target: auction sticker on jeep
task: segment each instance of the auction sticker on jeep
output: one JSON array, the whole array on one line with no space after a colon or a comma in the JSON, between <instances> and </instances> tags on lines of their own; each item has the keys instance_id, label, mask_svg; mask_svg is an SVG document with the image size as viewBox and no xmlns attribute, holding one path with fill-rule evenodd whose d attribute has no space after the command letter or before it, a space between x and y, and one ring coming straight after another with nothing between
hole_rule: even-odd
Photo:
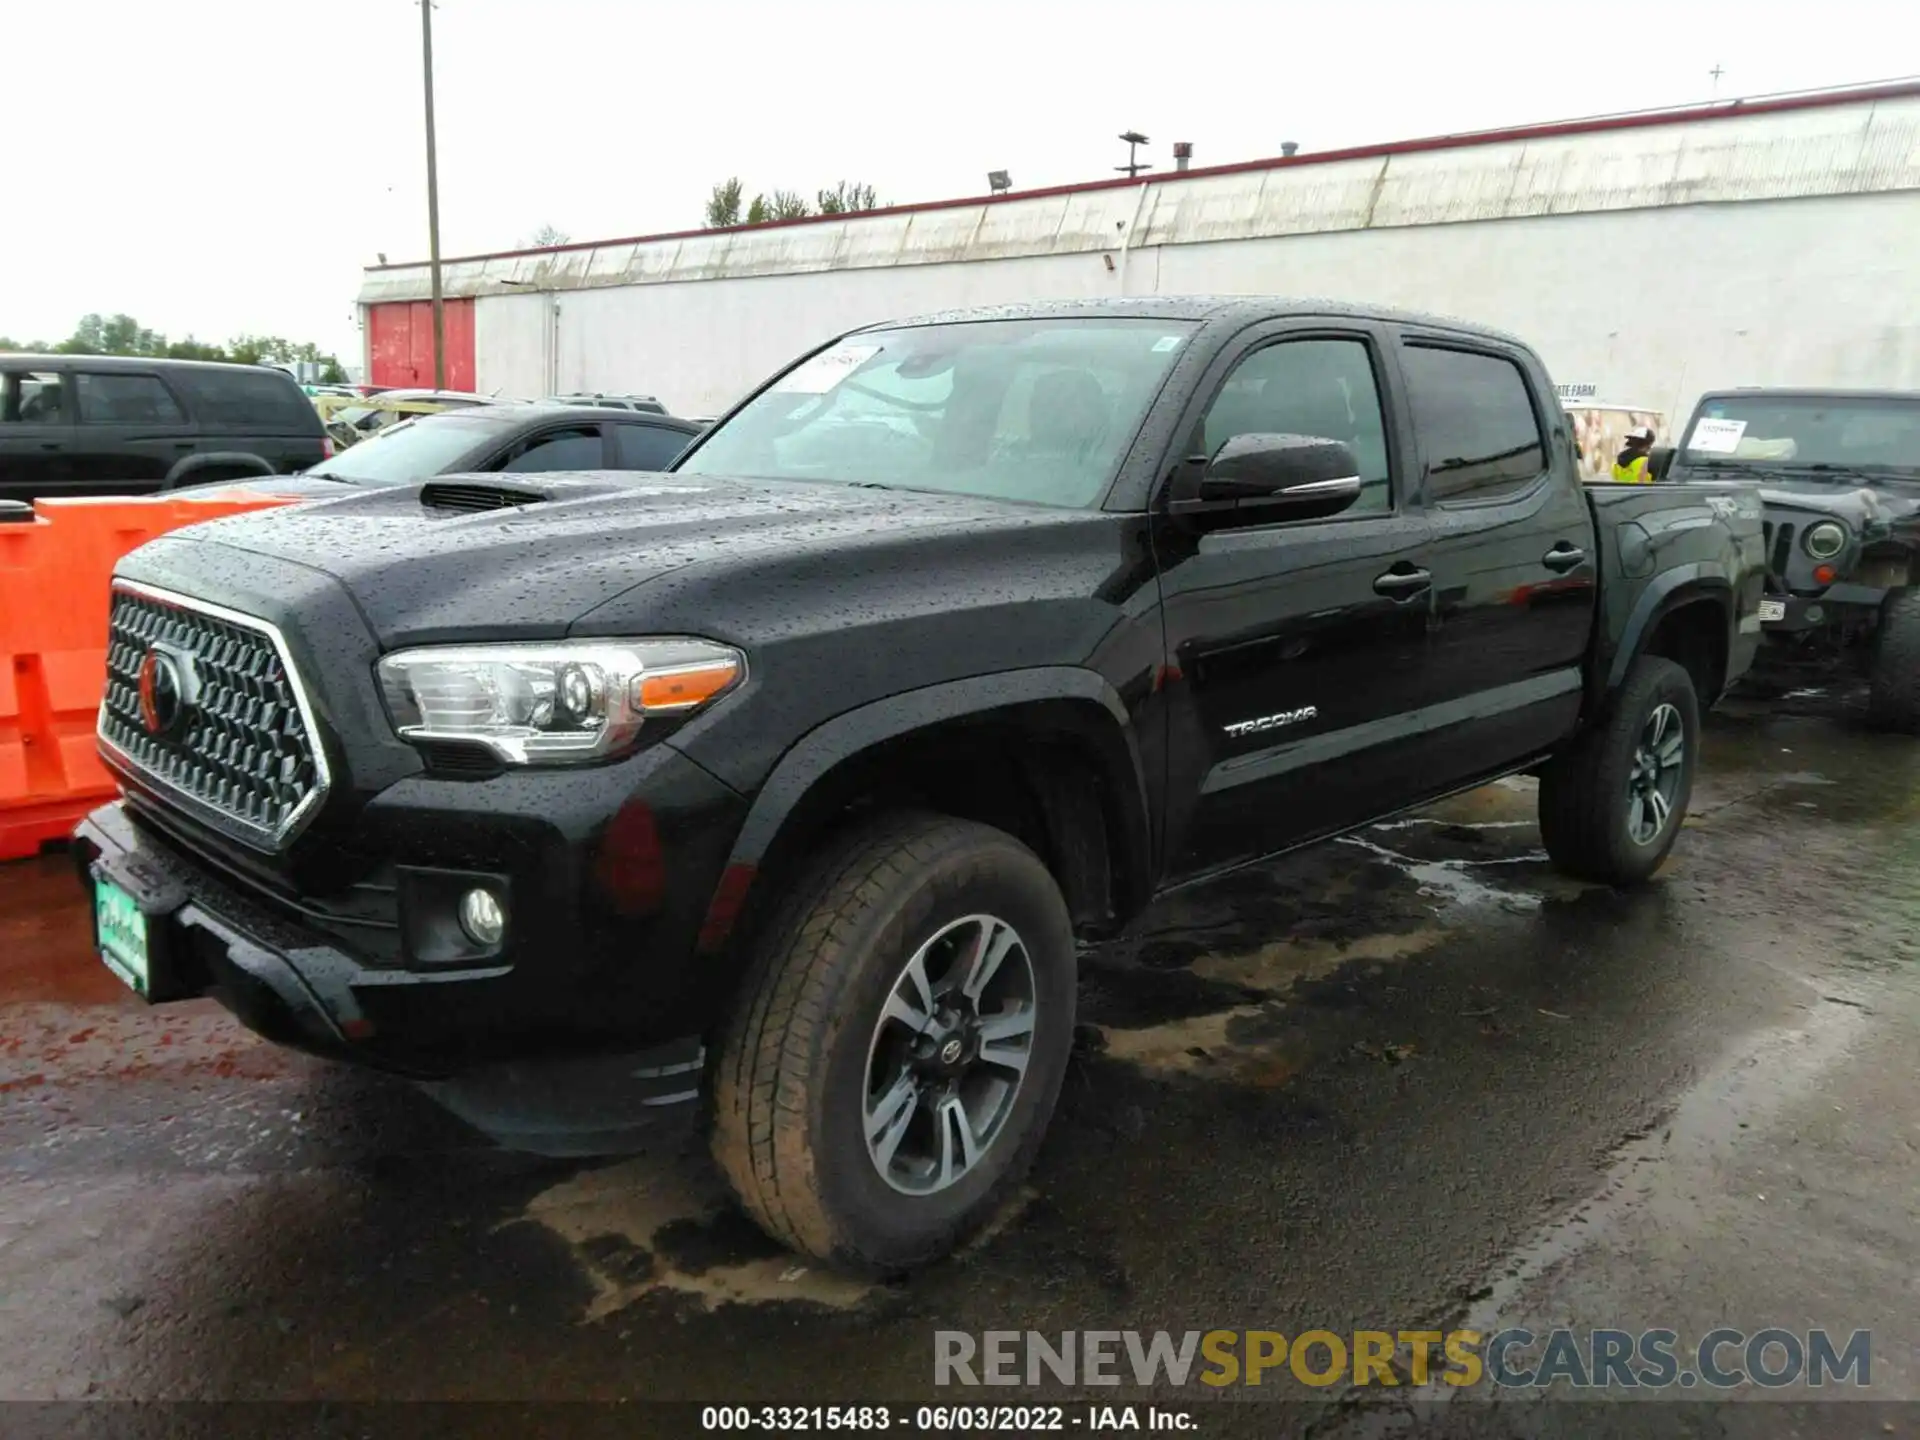
<instances>
[{"instance_id":1,"label":"auction sticker on jeep","mask_svg":"<svg viewBox=\"0 0 1920 1440\"><path fill-rule=\"evenodd\" d=\"M1763 599L1758 604L1758 618L1763 622L1780 621L1786 618L1786 604L1783 600Z\"/></svg>"},{"instance_id":2,"label":"auction sticker on jeep","mask_svg":"<svg viewBox=\"0 0 1920 1440\"><path fill-rule=\"evenodd\" d=\"M1707 453L1726 454L1734 453L1747 427L1747 422L1742 420L1703 418L1696 423L1687 447L1691 451Z\"/></svg>"},{"instance_id":3,"label":"auction sticker on jeep","mask_svg":"<svg viewBox=\"0 0 1920 1440\"><path fill-rule=\"evenodd\" d=\"M106 964L142 997L148 994L149 974L146 918L132 897L108 880L95 879L95 906L99 947Z\"/></svg>"}]
</instances>

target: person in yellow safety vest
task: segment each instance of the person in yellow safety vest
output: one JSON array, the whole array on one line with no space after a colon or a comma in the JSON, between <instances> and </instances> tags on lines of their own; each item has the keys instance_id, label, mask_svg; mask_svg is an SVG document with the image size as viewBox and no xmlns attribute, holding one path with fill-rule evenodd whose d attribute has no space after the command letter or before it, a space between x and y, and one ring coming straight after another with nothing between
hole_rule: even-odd
<instances>
[{"instance_id":1,"label":"person in yellow safety vest","mask_svg":"<svg viewBox=\"0 0 1920 1440\"><path fill-rule=\"evenodd\" d=\"M1618 483L1646 484L1653 482L1649 458L1654 439L1653 428L1642 425L1634 428L1627 433L1625 448L1617 455L1611 478Z\"/></svg>"}]
</instances>

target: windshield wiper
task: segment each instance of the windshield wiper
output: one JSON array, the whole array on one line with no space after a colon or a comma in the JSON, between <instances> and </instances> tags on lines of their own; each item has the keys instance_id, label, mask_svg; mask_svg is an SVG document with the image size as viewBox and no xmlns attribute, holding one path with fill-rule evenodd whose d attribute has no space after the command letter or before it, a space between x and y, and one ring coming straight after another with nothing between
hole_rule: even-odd
<instances>
[{"instance_id":1,"label":"windshield wiper","mask_svg":"<svg viewBox=\"0 0 1920 1440\"><path fill-rule=\"evenodd\" d=\"M1761 479L1775 478L1780 472L1771 468L1764 468L1756 462L1711 460L1683 460L1679 462L1686 467L1730 474L1745 474Z\"/></svg>"},{"instance_id":2,"label":"windshield wiper","mask_svg":"<svg viewBox=\"0 0 1920 1440\"><path fill-rule=\"evenodd\" d=\"M1816 462L1789 468L1826 475L1887 478L1903 478L1920 481L1920 468L1876 463L1853 463L1843 464L1824 462Z\"/></svg>"}]
</instances>

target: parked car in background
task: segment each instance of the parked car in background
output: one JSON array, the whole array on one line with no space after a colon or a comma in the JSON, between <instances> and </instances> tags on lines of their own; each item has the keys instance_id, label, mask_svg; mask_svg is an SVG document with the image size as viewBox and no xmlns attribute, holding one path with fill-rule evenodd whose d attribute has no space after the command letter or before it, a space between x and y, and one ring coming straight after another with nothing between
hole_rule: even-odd
<instances>
[{"instance_id":1,"label":"parked car in background","mask_svg":"<svg viewBox=\"0 0 1920 1440\"><path fill-rule=\"evenodd\" d=\"M549 397L543 403L624 409L659 414L667 413L666 406L655 397L634 395L613 395L596 393L576 393Z\"/></svg>"},{"instance_id":2,"label":"parked car in background","mask_svg":"<svg viewBox=\"0 0 1920 1440\"><path fill-rule=\"evenodd\" d=\"M1755 388L1709 393L1700 399L1669 473L1673 481L1726 480L1757 486L1765 508L1768 583L1760 615L1763 639L1750 685L1774 693L1849 672L1869 676L1869 718L1886 729L1920 735L1920 499L1920 391Z\"/></svg>"},{"instance_id":3,"label":"parked car in background","mask_svg":"<svg viewBox=\"0 0 1920 1440\"><path fill-rule=\"evenodd\" d=\"M339 448L345 448L374 433L408 417L482 405L515 405L525 403L476 393L396 388L371 396L324 397L314 403L326 422L327 432Z\"/></svg>"},{"instance_id":4,"label":"parked car in background","mask_svg":"<svg viewBox=\"0 0 1920 1440\"><path fill-rule=\"evenodd\" d=\"M610 412L601 408L522 405L485 405L405 418L301 474L265 483L268 493L319 497L339 494L341 484L370 487L403 485L440 476L594 470L656 471L665 469L700 431L692 422L668 416Z\"/></svg>"},{"instance_id":5,"label":"parked car in background","mask_svg":"<svg viewBox=\"0 0 1920 1440\"><path fill-rule=\"evenodd\" d=\"M270 367L146 358L0 354L0 499L21 501L60 496L148 493L192 483L303 470L332 455L334 448L311 401L287 373Z\"/></svg>"},{"instance_id":6,"label":"parked car in background","mask_svg":"<svg viewBox=\"0 0 1920 1440\"><path fill-rule=\"evenodd\" d=\"M1074 1041L1077 939L1114 934L1157 894L1510 773L1537 773L1543 847L1563 871L1608 884L1647 880L1682 835L1705 709L1749 664L1762 581L1759 501L1724 487L1581 485L1553 386L1530 348L1496 331L1388 312L1259 299L1154 298L997 308L869 327L799 359L644 485L602 475L476 475L195 526L137 549L117 567L100 750L124 787L75 837L110 966L151 1001L215 995L271 1039L424 1079L435 1096L510 1143L571 1153L621 1148L636 1117L705 1096L715 1156L751 1216L805 1255L884 1274L940 1257L1000 1212L1039 1147ZM475 410L415 421L338 458L343 473L405 440L520 423L525 414ZM530 422L579 425L577 465L645 417L536 408ZM493 467L528 469L547 437ZM141 694L169 676L163 716Z\"/></svg>"}]
</instances>

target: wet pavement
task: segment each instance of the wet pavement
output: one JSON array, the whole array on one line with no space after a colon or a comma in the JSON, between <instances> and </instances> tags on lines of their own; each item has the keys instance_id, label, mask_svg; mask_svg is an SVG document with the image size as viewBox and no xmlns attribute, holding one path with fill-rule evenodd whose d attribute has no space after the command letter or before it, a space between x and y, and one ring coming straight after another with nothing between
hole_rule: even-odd
<instances>
[{"instance_id":1,"label":"wet pavement","mask_svg":"<svg viewBox=\"0 0 1920 1440\"><path fill-rule=\"evenodd\" d=\"M613 1162L551 1162L495 1151L408 1086L269 1048L205 1002L147 1010L91 957L78 892L62 857L0 867L0 1400L1022 1401L1046 1392L933 1389L935 1330L1423 1330L1580 1327L1873 1331L1873 1397L1920 1401L1920 1102L1920 744L1865 733L1850 701L1806 696L1714 715L1689 830L1655 885L1622 895L1558 878L1540 855L1530 781L1511 781L1160 903L1123 940L1083 955L1082 1040L1046 1150L1018 1206L960 1259L897 1284L861 1285L807 1268L773 1248L727 1207L691 1129L665 1131L649 1155ZM1285 1388L1162 1391L1153 1399L1200 1415L1201 1434L1653 1433L1644 1405L1529 1407L1285 1381ZM1714 1434L1913 1434L1920 1409L1664 1404L1662 1422ZM1150 1397L1126 1388L1061 1394L1113 1404Z\"/></svg>"}]
</instances>

